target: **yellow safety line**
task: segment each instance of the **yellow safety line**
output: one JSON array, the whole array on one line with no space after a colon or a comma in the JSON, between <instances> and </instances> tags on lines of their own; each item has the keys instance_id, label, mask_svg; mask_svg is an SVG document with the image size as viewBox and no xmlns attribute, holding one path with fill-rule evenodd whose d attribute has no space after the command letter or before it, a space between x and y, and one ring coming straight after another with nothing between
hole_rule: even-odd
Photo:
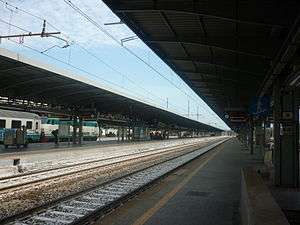
<instances>
[{"instance_id":1,"label":"yellow safety line","mask_svg":"<svg viewBox=\"0 0 300 225\"><path fill-rule=\"evenodd\" d=\"M192 177L203 167L222 149L220 149L211 155L199 166L191 173L181 182L172 190L165 195L164 196L164 197L159 200L153 207L149 209L132 224L133 225L142 225L146 223L151 217L169 201L183 186L187 184Z\"/></svg>"}]
</instances>

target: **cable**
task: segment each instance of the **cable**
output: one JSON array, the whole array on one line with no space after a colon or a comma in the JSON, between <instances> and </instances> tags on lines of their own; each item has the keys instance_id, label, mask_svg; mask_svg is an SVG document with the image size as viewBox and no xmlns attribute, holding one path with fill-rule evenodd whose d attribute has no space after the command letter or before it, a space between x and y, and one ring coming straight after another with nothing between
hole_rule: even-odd
<instances>
[{"instance_id":1,"label":"cable","mask_svg":"<svg viewBox=\"0 0 300 225\"><path fill-rule=\"evenodd\" d=\"M30 32L18 26L4 20L0 19L1 22L6 24L10 26L12 26L21 30L25 32L29 32L30 34Z\"/></svg>"},{"instance_id":2,"label":"cable","mask_svg":"<svg viewBox=\"0 0 300 225\"><path fill-rule=\"evenodd\" d=\"M149 94L154 97L157 98L165 104L166 104L166 100L158 96L147 90L141 86L138 85L126 75L125 75L111 66L107 63L101 59L81 45L73 40L70 41L75 44L85 51L87 53L95 58L108 67L122 76L122 77L125 76L127 80L136 86ZM38 19L42 21L44 21L44 18L42 18L26 11L21 9L6 2L2 0L0 0L0 1L13 8L31 16ZM177 108L181 108L185 113L185 109L176 105L174 105L171 103L168 104ZM61 30L55 26L47 21L48 24L52 27L57 30ZM70 37L61 33L64 36L68 39L70 39ZM16 25L16 27L20 29L20 27L17 27ZM23 31L27 31L25 30L23 29ZM50 47L53 48L54 46ZM146 98L148 98L147 95ZM47 50L49 50L48 48Z\"/></svg>"},{"instance_id":3,"label":"cable","mask_svg":"<svg viewBox=\"0 0 300 225\"><path fill-rule=\"evenodd\" d=\"M119 45L125 49L140 60L141 61L148 66L162 77L165 79L179 90L185 94L187 96L191 98L195 101L197 102L197 100L196 100L181 89L170 80L167 78L152 66L149 64L139 56L137 55L128 48L126 46L122 46L122 45L117 39L104 29L96 22L93 20L86 14L80 9L74 5L71 1L68 1L64 0L68 5L76 11L79 11L80 14L86 18L86 19L112 39ZM11 7L15 8L15 9L34 17L40 20L44 20L44 19L40 17L21 9L6 2L2 0L0 0L2 2ZM60 29L55 28L57 27L47 22L49 25L58 30ZM90 53L90 52L85 49L86 52L95 57L95 55ZM132 82L136 85L133 81L126 76L128 80ZM143 88L141 89L145 90L147 93L151 93ZM69 39L68 35L67 38ZM152 92L151 95L153 96ZM172 104L171 104L169 105L174 105ZM178 108L178 106L175 107ZM182 110L185 111L185 109ZM102 62L103 64L103 59Z\"/></svg>"},{"instance_id":4,"label":"cable","mask_svg":"<svg viewBox=\"0 0 300 225\"><path fill-rule=\"evenodd\" d=\"M136 99L140 101L140 102L144 102L148 104L148 105L152 105L159 108L161 107L155 106L156 104L152 102L153 103L151 103L140 98L140 93L134 92L133 91L119 85L115 83L110 81L103 78L98 75L92 73L83 69L68 63L64 61L52 56L38 50L29 45L21 44L17 42L10 39L8 40L10 41L17 44L29 49L33 51L46 56L52 59L53 60L57 61L73 68L89 75L98 79L104 80L103 81L118 87L127 91L127 93L122 93L122 95L126 96L130 96L128 93L134 93L136 94L131 97L134 99ZM17 29L21 29L26 32L31 32L13 24L10 24L13 26L19 28ZM153 101L154 100L146 96L144 96L147 100L147 98ZM8 23L7 22L1 19L0 20L2 22Z\"/></svg>"},{"instance_id":5,"label":"cable","mask_svg":"<svg viewBox=\"0 0 300 225\"><path fill-rule=\"evenodd\" d=\"M72 8L83 16L90 22L108 36L112 39L120 46L126 50L149 67L155 72L170 83L175 87L182 92L188 97L193 100L197 103L199 101L195 99L195 98L188 94L175 84L169 79L162 74L154 67L148 63L146 61L131 50L125 46L122 46L120 42L112 35L91 18L79 8L76 6L70 1L63 0L66 3ZM102 60L82 46L77 43L74 43L80 47L89 54L95 58L100 61L111 69L124 77L124 74L118 71L107 63ZM0 0L2 2L5 4L15 8L15 9L34 17L40 20L44 20L44 19L29 12L21 9L10 4L2 0ZM145 91L149 94L158 98L164 102L165 102L165 100L158 96L154 95L150 92L142 87L138 86L135 82L125 75L125 77L132 83ZM223 122L218 116L213 114L210 111L209 113L212 117L222 121ZM58 29L56 27L47 21L48 24L56 29ZM62 34L63 35L68 39L70 39L69 36ZM65 64L69 65L69 63L62 62ZM20 28L20 27L14 25L15 27ZM75 69L80 70L80 67ZM49 57L53 57L46 54ZM106 82L112 83L110 82L106 80ZM180 108L177 105L176 108ZM203 107L200 104L201 108ZM126 88L120 87L124 89ZM116 85L115 83L112 84ZM147 95L146 98L148 98ZM87 72L86 70L85 73Z\"/></svg>"},{"instance_id":6,"label":"cable","mask_svg":"<svg viewBox=\"0 0 300 225\"><path fill-rule=\"evenodd\" d=\"M122 87L115 83L105 79L95 74L81 68L75 66L64 61L54 57L45 53L41 53L40 51L36 49L31 46L23 44L19 44L18 42L12 40L8 40L25 47L31 50L44 55L54 60L69 66L73 68L89 75L96 78L115 86L116 86L127 91L127 93L121 92L120 93L125 96L131 96L127 94L129 93L128 92L134 93L138 96L141 94L139 93L133 92L133 91L126 88ZM145 102L145 100L135 96L136 95L132 95L131 98L134 98L140 101L141 102ZM149 104L149 103L150 102L146 103ZM152 104L153 106L153 103Z\"/></svg>"},{"instance_id":7,"label":"cable","mask_svg":"<svg viewBox=\"0 0 300 225\"><path fill-rule=\"evenodd\" d=\"M105 34L113 40L120 46L126 50L142 62L149 67L154 71L160 76L186 95L187 96L197 102L194 98L181 89L169 79L166 77L155 68L144 60L144 59L139 56L127 47L125 45L121 45L123 44L100 25L95 21L92 19L78 7L75 5L69 0L64 0L64 2L81 15Z\"/></svg>"},{"instance_id":8,"label":"cable","mask_svg":"<svg viewBox=\"0 0 300 225\"><path fill-rule=\"evenodd\" d=\"M3 0L0 0L0 2L1 2L7 6L9 6L15 9L16 10L20 11L31 16L41 20L45 20L44 19L40 17L28 12L17 7Z\"/></svg>"},{"instance_id":9,"label":"cable","mask_svg":"<svg viewBox=\"0 0 300 225\"><path fill-rule=\"evenodd\" d=\"M97 78L103 80L103 81L115 86L116 86L129 92L129 93L132 92L134 93L132 90L127 89L123 87L122 87L115 83L98 76L90 72L78 67L68 63L62 60L56 58L52 56L38 50L29 45L21 44L15 41L9 39L9 41L25 47L31 50L44 55L54 60L69 66L84 73L89 74L89 75ZM13 24L10 24L13 26L26 32L31 32ZM140 97L133 96L135 98L142 102L143 102L143 99L138 98ZM5 20L0 19L0 21L4 23L9 23L5 21L3 21ZM139 93L135 93L137 96L141 95ZM123 93L123 94L128 96L128 94Z\"/></svg>"},{"instance_id":10,"label":"cable","mask_svg":"<svg viewBox=\"0 0 300 225\"><path fill-rule=\"evenodd\" d=\"M82 46L80 44L76 43L79 47L80 47L86 52L92 56L100 61L108 67L122 76L124 76L124 74L120 74L122 73L118 71L107 63L100 59L92 53ZM15 9L34 17L40 20L44 21L44 19L40 17L28 12L10 4L9 3L2 0L0 0L0 1L9 6ZM149 94L157 98L158 98L165 103L166 100L162 98L155 95L149 91L144 88L140 86L139 86L127 76L125 75L126 78L132 83L138 87L142 89ZM57 29L57 27L53 25L48 22L47 22L48 24L57 30L61 30L59 29ZM66 38L70 39L69 37Z\"/></svg>"},{"instance_id":11,"label":"cable","mask_svg":"<svg viewBox=\"0 0 300 225\"><path fill-rule=\"evenodd\" d=\"M100 25L95 21L92 19L78 7L77 6L73 4L71 0L64 0L64 2L70 6L70 7L81 15L85 18L96 27L105 34L113 40L120 46L126 50L142 62L149 67L160 76L166 80L175 87L195 102L197 103L199 101L195 99L195 98L188 94L161 73L154 67L148 63L142 58L135 53L127 47L125 45L121 45L123 44ZM209 112L209 113L214 117L216 116ZM217 115L218 119L221 119L218 117Z\"/></svg>"},{"instance_id":12,"label":"cable","mask_svg":"<svg viewBox=\"0 0 300 225\"><path fill-rule=\"evenodd\" d=\"M77 43L75 44L78 46L87 53L92 56L99 61L105 65L109 68L117 73L122 76L125 76L126 78L127 79L133 84L142 89L149 94L154 96L154 97L158 98L164 102L166 101L162 98L155 95L149 91L142 87L137 85L136 83L127 76L122 73L104 61L98 57L94 54L89 51L84 47L81 45Z\"/></svg>"},{"instance_id":13,"label":"cable","mask_svg":"<svg viewBox=\"0 0 300 225\"><path fill-rule=\"evenodd\" d=\"M80 68L76 67L73 65L69 63L67 63L47 54L45 54L45 52L55 47L64 48L64 46L62 47L55 45L47 49L42 51L37 51L39 50L35 49L34 48L27 45L24 45L24 46L29 48L30 49L38 52L58 61L62 63L67 64L72 67L78 70L82 70ZM9 25L19 29L25 32L26 32L30 33L31 32L20 27L6 21L0 18L0 22L2 22ZM105 81L106 82L110 83L124 89L126 88L122 87L115 83L99 77L101 79ZM126 91L133 92L132 90L125 89L128 90ZM13 42L19 44L21 44L14 41ZM150 97L145 96L143 97L148 98ZM87 71L83 71L83 72L88 73ZM139 93L135 93L138 95L139 95ZM153 99L150 98L152 101ZM81 47L83 48L82 45ZM140 98L139 100L141 100Z\"/></svg>"}]
</instances>

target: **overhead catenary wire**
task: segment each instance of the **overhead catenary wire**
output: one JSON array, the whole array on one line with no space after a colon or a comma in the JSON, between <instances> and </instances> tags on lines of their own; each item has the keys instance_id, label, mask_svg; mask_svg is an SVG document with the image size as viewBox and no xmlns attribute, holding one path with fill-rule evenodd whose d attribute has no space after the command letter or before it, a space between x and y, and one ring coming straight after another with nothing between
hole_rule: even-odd
<instances>
[{"instance_id":1,"label":"overhead catenary wire","mask_svg":"<svg viewBox=\"0 0 300 225\"><path fill-rule=\"evenodd\" d=\"M64 0L68 5L83 16L91 23L108 36L118 44L130 53L149 67L155 72L165 79L175 87L182 92L188 97L194 101L196 102L199 101L193 98L195 97L193 97L184 91L172 81L150 64L146 62L143 58L138 55L126 46L121 46L121 44L118 39L117 39L102 27L97 22L92 19L85 13L79 8L76 6L70 1ZM74 43L80 47L89 54L95 58L99 58L96 60L102 61L102 63L109 67L116 72L120 74L122 72L116 70L104 61L88 50L83 46L77 43ZM40 20L44 20L45 19L41 17L27 11L14 6L2 0L0 0L0 1L9 6L24 13L36 18ZM142 89L153 96L153 94L147 90L142 87L139 87ZM220 118L210 112L208 113L215 118L220 119ZM47 21L48 24L53 27L57 29L56 26L55 26ZM135 82L131 80L131 79L126 76L126 78L131 82ZM70 38L68 35L62 34L64 36L69 39ZM157 97L161 99L164 103L166 101L160 97ZM69 65L69 61L65 64ZM124 77L124 74L122 74L122 77ZM48 56L50 55L44 54ZM178 108L178 106L175 107Z\"/></svg>"},{"instance_id":2,"label":"overhead catenary wire","mask_svg":"<svg viewBox=\"0 0 300 225\"><path fill-rule=\"evenodd\" d=\"M127 80L139 88L156 98L157 98L165 104L165 99L162 98L162 97L155 95L151 92L147 90L141 86L137 85L134 81L127 76L118 71L107 63L88 50L86 48L75 41L73 40L70 41L72 42L70 43L75 44L85 51L88 54L100 61L108 67L122 76L122 77L125 76ZM21 12L31 16L42 21L44 21L44 18L41 17L27 11L23 10L22 9L11 4L5 1L1 0L0 1L2 2L7 6L9 6L16 10L18 10ZM57 30L61 30L55 26L47 21L47 25L48 24L52 27ZM184 112L185 111L183 108L176 105L170 104L177 108L181 108ZM64 35L62 32L62 34L65 38L69 39L71 38L67 35ZM53 46L50 48L43 51L47 51L51 49L56 46Z\"/></svg>"},{"instance_id":3,"label":"overhead catenary wire","mask_svg":"<svg viewBox=\"0 0 300 225\"><path fill-rule=\"evenodd\" d=\"M132 91L122 87L115 83L105 79L101 77L100 76L83 69L75 66L64 61L54 57L45 53L41 53L38 49L36 49L31 46L25 44L21 44L21 46L22 46L36 52L44 55L54 60L67 65L77 70L89 75L98 79L100 79L105 82L109 83L120 88L125 89L127 91L132 92ZM140 101L143 102L143 99L141 99L135 96L131 96L131 97L135 98ZM8 40L10 41L20 45L18 42L12 40ZM135 93L137 94L138 97L139 95L139 93ZM125 96L125 93L124 94Z\"/></svg>"},{"instance_id":4,"label":"overhead catenary wire","mask_svg":"<svg viewBox=\"0 0 300 225\"><path fill-rule=\"evenodd\" d=\"M182 92L188 97L192 99L196 102L198 101L184 91L179 87L172 81L164 75L154 67L143 59L143 58L138 55L130 49L124 45L118 39L112 35L99 24L94 20L91 18L84 12L78 7L71 2L73 1L68 0L64 0L65 4L66 3L73 9L85 18L96 27L105 34L113 40L120 46L123 48L135 57L142 62L160 76L167 81L172 85Z\"/></svg>"},{"instance_id":5,"label":"overhead catenary wire","mask_svg":"<svg viewBox=\"0 0 300 225\"><path fill-rule=\"evenodd\" d=\"M141 86L138 85L131 79L126 75L125 75L103 60L98 57L87 49L82 45L78 43L74 40L71 40L71 38L63 33L61 33L65 38L70 40L71 43L76 45L86 52L86 53L90 55L102 63L109 68L116 72L123 77L125 76L128 81L139 88L146 92L150 95L156 98L157 98L165 104L165 99L161 98L163 97L158 96L147 90ZM2 2L8 5L16 10L18 10L21 12L31 16L42 21L46 20L45 19L41 17L27 11L21 9L21 8L14 6L13 5L2 0L0 0L0 2ZM55 26L47 21L48 26L49 25L53 28L57 30L61 30L56 26ZM185 109L179 106L169 103L169 105L173 105L175 109L176 108L181 108L181 110L185 111ZM41 52L42 53L43 53L55 47L56 46L53 46ZM13 26L26 32L29 32L17 26L13 25ZM63 47L58 46L58 47L62 48ZM148 98L147 96L144 97ZM68 62L69 64L69 59Z\"/></svg>"},{"instance_id":6,"label":"overhead catenary wire","mask_svg":"<svg viewBox=\"0 0 300 225\"><path fill-rule=\"evenodd\" d=\"M69 5L76 11L76 9L79 10L80 14L82 15L90 22L95 26L98 28L113 40L119 45L122 47L141 61L148 66L154 71L158 74L165 79L179 90L184 93L187 97L191 98L196 102L198 101L194 99L194 98L185 92L173 82L158 71L158 70L148 63L142 58L135 53L130 49L123 45L123 47L121 43L121 42L103 28L98 23L93 20L86 14L80 9L74 5L71 1L63 0ZM14 6L11 4L2 0L0 0L0 1L13 8L31 16L35 17L35 18L40 20L44 20L45 19L41 17L33 14L27 11L23 10L18 7ZM55 26L47 21L48 24L54 28L57 29L56 26ZM216 117L210 111L211 116ZM129 80L130 80L127 76L126 78ZM63 35L68 38L70 37ZM168 103L171 105L174 105L170 103ZM184 111L186 110L182 108ZM74 7L74 8L72 7L73 5ZM176 106L177 108L179 107L177 106Z\"/></svg>"},{"instance_id":7,"label":"overhead catenary wire","mask_svg":"<svg viewBox=\"0 0 300 225\"><path fill-rule=\"evenodd\" d=\"M54 60L69 66L77 70L96 78L115 86L116 86L127 91L127 95L126 93L123 93L124 96L128 95L128 93L135 93L135 95L131 96L131 97L136 99L142 102L146 102L138 96L141 94L133 91L123 87L111 81L105 79L101 76L95 74L83 69L78 67L74 65L52 56L40 51L40 50L34 48L34 47L27 45L23 43L21 44L17 42L10 39L8 40L19 45L20 45L33 51L44 55ZM30 32L30 31L20 27L13 24L10 24L14 27L20 29L25 32ZM8 22L4 20L0 19L0 23L1 22L8 24ZM147 98L153 101L154 100L150 98L146 96L145 96L147 100ZM152 105L154 103L150 104L148 101L148 104Z\"/></svg>"},{"instance_id":8,"label":"overhead catenary wire","mask_svg":"<svg viewBox=\"0 0 300 225\"><path fill-rule=\"evenodd\" d=\"M23 31L24 32L30 32L28 31L27 30L20 27L11 23L4 20L0 18L0 20L1 22L13 27L14 27Z\"/></svg>"},{"instance_id":9,"label":"overhead catenary wire","mask_svg":"<svg viewBox=\"0 0 300 225\"><path fill-rule=\"evenodd\" d=\"M25 47L31 50L44 55L54 60L72 67L73 68L80 71L85 73L102 80L113 85L126 90L127 91L132 92L132 90L129 90L123 87L122 87L115 83L111 81L107 80L102 77L98 75L96 75L90 72L76 66L72 64L68 64L68 63L64 61L52 56L40 51L39 50L32 47L33 46L26 45L23 43L21 44L15 41L11 40L8 41L10 41ZM14 27L22 30L25 32L31 32L25 29L10 23L4 20L0 19L0 23L1 22L12 25ZM137 98L138 99L141 101L142 101L141 99ZM138 95L139 95L139 93L135 93Z\"/></svg>"},{"instance_id":10,"label":"overhead catenary wire","mask_svg":"<svg viewBox=\"0 0 300 225\"><path fill-rule=\"evenodd\" d=\"M173 86L179 90L183 93L189 98L191 99L196 103L198 103L198 100L184 91L179 87L172 81L164 75L154 67L150 64L145 61L147 60L145 60L130 49L124 45L115 37L102 27L101 25L91 18L84 12L78 7L74 4L73 4L71 0L65 0L63 1L67 4L78 13L88 20L88 21L105 34L113 40L120 46L123 48L142 62L150 68L156 73L164 79L166 80ZM212 117L213 115L213 118L217 117L217 119L221 119L219 117L215 115L211 112L209 112Z\"/></svg>"}]
</instances>

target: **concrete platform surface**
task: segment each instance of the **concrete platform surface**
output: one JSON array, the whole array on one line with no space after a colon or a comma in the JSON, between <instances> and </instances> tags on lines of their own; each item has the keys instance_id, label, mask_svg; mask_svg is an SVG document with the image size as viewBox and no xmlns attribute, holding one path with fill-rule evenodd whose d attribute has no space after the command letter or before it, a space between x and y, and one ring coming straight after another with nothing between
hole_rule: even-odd
<instances>
[{"instance_id":1,"label":"concrete platform surface","mask_svg":"<svg viewBox=\"0 0 300 225\"><path fill-rule=\"evenodd\" d=\"M241 177L241 168L255 163L248 151L242 150L239 142L235 139L231 139L203 157L197 159L175 171L150 188L124 204L108 215L96 222L99 225L125 225L129 224L138 225L156 225L160 224L165 225L236 225L240 224L239 208Z\"/></svg>"}]
</instances>

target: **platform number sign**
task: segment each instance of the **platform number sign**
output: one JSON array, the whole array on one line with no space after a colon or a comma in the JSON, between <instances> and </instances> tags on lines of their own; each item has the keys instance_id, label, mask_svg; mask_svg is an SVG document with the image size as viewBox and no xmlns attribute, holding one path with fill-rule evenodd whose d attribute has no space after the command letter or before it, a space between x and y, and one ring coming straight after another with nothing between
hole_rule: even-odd
<instances>
[{"instance_id":1,"label":"platform number sign","mask_svg":"<svg viewBox=\"0 0 300 225\"><path fill-rule=\"evenodd\" d=\"M256 97L252 99L251 104L249 110L250 114L258 116L268 116L270 112L271 107L270 106L270 97L268 96L264 96L259 98L257 97Z\"/></svg>"}]
</instances>

